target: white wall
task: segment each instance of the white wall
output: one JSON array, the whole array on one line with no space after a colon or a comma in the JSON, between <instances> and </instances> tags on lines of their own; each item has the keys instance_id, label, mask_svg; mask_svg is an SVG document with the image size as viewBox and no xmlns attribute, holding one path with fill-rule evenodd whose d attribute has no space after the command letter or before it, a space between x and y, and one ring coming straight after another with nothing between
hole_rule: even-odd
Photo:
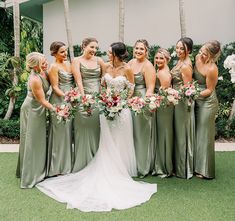
<instances>
[{"instance_id":1,"label":"white wall","mask_svg":"<svg viewBox=\"0 0 235 221\"><path fill-rule=\"evenodd\" d=\"M144 38L148 40L151 45L156 44L165 47L171 47L180 37L180 30L179 17L178 0L125 0L125 43L132 46L136 40L140 38ZM235 40L235 0L185 0L186 25L187 35L193 39L196 44L200 44L211 39L216 39L225 44ZM74 44L80 44L83 38L91 36L98 39L101 50L106 50L111 42L118 41L118 0L69 0L70 8L70 17L72 25L72 32ZM49 47L51 42L57 40L67 43L65 28L63 5L63 0L56 0L43 5L44 16L43 20L44 26L44 52L49 58Z\"/></svg>"}]
</instances>

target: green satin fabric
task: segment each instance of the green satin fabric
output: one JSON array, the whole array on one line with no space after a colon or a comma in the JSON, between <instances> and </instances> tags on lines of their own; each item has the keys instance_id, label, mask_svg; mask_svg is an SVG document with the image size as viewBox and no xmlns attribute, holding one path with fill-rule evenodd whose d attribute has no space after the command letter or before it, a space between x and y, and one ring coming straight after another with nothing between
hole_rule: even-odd
<instances>
[{"instance_id":1,"label":"green satin fabric","mask_svg":"<svg viewBox=\"0 0 235 221\"><path fill-rule=\"evenodd\" d=\"M174 108L174 164L174 168L176 176L181 178L190 179L193 175L193 154L195 142L195 130L194 107L194 103L189 109L185 101L180 101ZM180 82L183 82L181 73L179 69L172 69L171 73L172 75L173 89L179 89Z\"/></svg>"},{"instance_id":2,"label":"green satin fabric","mask_svg":"<svg viewBox=\"0 0 235 221\"><path fill-rule=\"evenodd\" d=\"M174 132L173 131L173 121L174 105L163 108L159 108L156 113L156 126L157 124L156 135L157 139L156 140L156 151L155 158L154 173L165 177L172 175L173 171L173 147L174 143L173 136ZM155 92L157 93L159 90L160 86L160 82L158 78L156 79L156 83Z\"/></svg>"},{"instance_id":3,"label":"green satin fabric","mask_svg":"<svg viewBox=\"0 0 235 221\"><path fill-rule=\"evenodd\" d=\"M46 177L46 172L47 145L46 138L46 109L36 100L28 85L28 93L21 107L20 118L20 141L18 162L16 176L21 179L20 186L22 188L31 188ZM49 82L44 78L39 75L36 76L39 76L42 82L43 90L45 94L49 89ZM33 73L29 76L35 75L37 73Z\"/></svg>"},{"instance_id":4,"label":"green satin fabric","mask_svg":"<svg viewBox=\"0 0 235 221\"><path fill-rule=\"evenodd\" d=\"M133 126L134 142L136 155L137 169L139 175L142 176L148 175L153 170L154 162L155 148L156 131L155 118L155 114L150 114L146 113L143 115L141 114L136 116L132 115L133 122ZM135 88L133 96L140 96L144 97L146 92L146 87L143 75L140 71L139 73L135 74Z\"/></svg>"},{"instance_id":5,"label":"green satin fabric","mask_svg":"<svg viewBox=\"0 0 235 221\"><path fill-rule=\"evenodd\" d=\"M74 123L74 130L75 154L74 163L72 171L73 173L77 172L85 167L89 163L96 153L99 146L100 130L100 126L99 111L98 109L93 112L92 116L88 117L87 114L82 112L78 110L75 116ZM90 94L94 92L99 92L100 88L100 84L101 70L99 65L97 65L97 68L91 69L87 68L81 64L80 70L81 72L83 85L85 94Z\"/></svg>"},{"instance_id":6,"label":"green satin fabric","mask_svg":"<svg viewBox=\"0 0 235 221\"><path fill-rule=\"evenodd\" d=\"M215 153L214 149L215 137L215 116L218 109L218 102L215 89L210 96L206 97L200 97L196 100L195 107L196 131L196 136L195 157L194 161L195 165L195 172L204 176L208 178L215 178ZM194 72L194 79L198 81L199 85L202 90L206 89L206 78L199 73L196 69Z\"/></svg>"},{"instance_id":7,"label":"green satin fabric","mask_svg":"<svg viewBox=\"0 0 235 221\"><path fill-rule=\"evenodd\" d=\"M73 120L66 123L58 123L55 115L50 114L49 136L48 139L48 152L47 171L48 169L47 175L52 176L60 174L67 174L71 172L72 166L72 130ZM73 74L60 70L58 73L59 84L59 88L64 92L70 90L74 85ZM59 104L63 103L64 98L59 96L53 91L50 98L50 104Z\"/></svg>"}]
</instances>

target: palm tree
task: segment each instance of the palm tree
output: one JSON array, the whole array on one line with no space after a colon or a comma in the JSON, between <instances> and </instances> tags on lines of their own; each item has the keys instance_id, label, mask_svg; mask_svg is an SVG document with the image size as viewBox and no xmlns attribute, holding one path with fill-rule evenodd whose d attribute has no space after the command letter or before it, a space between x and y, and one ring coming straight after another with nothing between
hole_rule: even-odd
<instances>
[{"instance_id":1,"label":"palm tree","mask_svg":"<svg viewBox=\"0 0 235 221\"><path fill-rule=\"evenodd\" d=\"M119 0L119 41L124 42L124 19L125 15L124 6L124 0Z\"/></svg>"},{"instance_id":2,"label":"palm tree","mask_svg":"<svg viewBox=\"0 0 235 221\"><path fill-rule=\"evenodd\" d=\"M181 37L185 37L186 35L186 28L185 19L184 4L184 0L179 0L179 7L180 23L181 33Z\"/></svg>"},{"instance_id":3,"label":"palm tree","mask_svg":"<svg viewBox=\"0 0 235 221\"><path fill-rule=\"evenodd\" d=\"M19 0L13 0L13 11L14 29L14 54L15 58L18 62L19 64L20 54L20 15L19 4ZM7 112L4 118L5 119L10 119L11 116L13 111L16 99L15 94L16 93L11 93ZM17 73L18 69L17 66L18 66L17 64L14 68L13 73L13 83L12 81L13 88L17 86L18 82L18 78Z\"/></svg>"},{"instance_id":4,"label":"palm tree","mask_svg":"<svg viewBox=\"0 0 235 221\"><path fill-rule=\"evenodd\" d=\"M74 58L74 53L72 40L72 36L70 23L69 10L69 5L68 0L64 0L64 8L65 22L67 37L69 49L69 51L71 62Z\"/></svg>"}]
</instances>

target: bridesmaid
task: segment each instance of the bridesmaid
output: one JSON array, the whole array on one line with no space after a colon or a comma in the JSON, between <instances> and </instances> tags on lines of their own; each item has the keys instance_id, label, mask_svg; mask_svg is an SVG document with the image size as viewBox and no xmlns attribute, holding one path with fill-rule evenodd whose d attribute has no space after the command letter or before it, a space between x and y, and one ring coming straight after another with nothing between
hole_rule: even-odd
<instances>
[{"instance_id":1,"label":"bridesmaid","mask_svg":"<svg viewBox=\"0 0 235 221\"><path fill-rule=\"evenodd\" d=\"M139 115L137 116L133 116L133 121L134 141L136 154L137 168L139 176L143 177L147 175L152 172L154 161L155 131L155 117L148 116L144 115ZM140 96L144 97L153 94L155 86L156 77L156 73L154 68L152 64L148 59L148 54L149 46L147 41L142 39L143 40L137 40L134 46L134 52L133 50L134 57L129 63L134 73L135 81L135 88L133 96Z\"/></svg>"},{"instance_id":2,"label":"bridesmaid","mask_svg":"<svg viewBox=\"0 0 235 221\"><path fill-rule=\"evenodd\" d=\"M215 116L218 109L218 102L215 89L218 79L218 68L215 62L217 61L221 51L220 48L220 43L217 41L212 41L204 44L201 48L198 55L196 57L196 62L194 72L194 77L198 82L200 86L201 90L200 97L196 100L195 107L196 131L196 136L195 159L195 172L199 178L215 178L215 154L214 150L215 134Z\"/></svg>"},{"instance_id":3,"label":"bridesmaid","mask_svg":"<svg viewBox=\"0 0 235 221\"><path fill-rule=\"evenodd\" d=\"M72 166L72 121L65 123L58 123L55 115L50 114L49 136L48 145L48 172L47 176L53 176L61 174L67 174L71 172ZM63 103L64 99L65 92L69 90L74 86L73 80L73 76L71 73L71 69L70 64L67 60L67 48L63 42L54 41L50 47L51 55L55 57L55 62L51 66L49 72L49 78L52 88L52 93L50 99L50 103L57 105Z\"/></svg>"},{"instance_id":4,"label":"bridesmaid","mask_svg":"<svg viewBox=\"0 0 235 221\"><path fill-rule=\"evenodd\" d=\"M75 156L74 163L72 171L73 173L77 172L85 167L91 160L94 156L97 150L99 145L100 129L99 110L98 109L93 112L92 116L87 116L87 114L79 111L76 113L74 121L74 132L75 152ZM87 94L91 94L100 90L101 70L104 64L103 60L95 55L97 51L98 47L98 41L94 38L85 38L82 42L82 46L83 54L79 57L75 58L72 65L72 70L76 83L79 88L82 95Z\"/></svg>"},{"instance_id":5,"label":"bridesmaid","mask_svg":"<svg viewBox=\"0 0 235 221\"><path fill-rule=\"evenodd\" d=\"M45 73L47 69L47 62L44 56L37 52L33 52L28 54L26 58L26 67L30 74L28 81L28 91L27 96L24 101L21 107L20 118L20 142L18 163L17 167L16 176L21 179L20 188L31 188L46 177L46 158L47 154L46 133L46 108L53 110L53 106L45 99L47 91L48 91L50 86Z\"/></svg>"},{"instance_id":6,"label":"bridesmaid","mask_svg":"<svg viewBox=\"0 0 235 221\"><path fill-rule=\"evenodd\" d=\"M174 129L175 141L174 145L175 175L178 177L188 179L193 176L193 152L195 135L194 114L194 109L193 105L189 110L187 106L187 102L181 100L174 108ZM187 37L183 37L177 42L176 47L176 52L178 59L178 61L171 71L172 76L173 88L178 90L181 84L186 84L192 81L192 64L189 55L192 51L193 43L192 39Z\"/></svg>"},{"instance_id":7,"label":"bridesmaid","mask_svg":"<svg viewBox=\"0 0 235 221\"><path fill-rule=\"evenodd\" d=\"M172 105L167 107L158 109L156 114L157 126L157 135L155 161L154 172L162 178L171 176L173 172L173 120L174 106ZM158 93L160 86L163 90L171 87L171 80L172 80L168 64L170 60L170 53L165 49L159 48L155 55L154 66L158 68L157 73L155 92Z\"/></svg>"}]
</instances>

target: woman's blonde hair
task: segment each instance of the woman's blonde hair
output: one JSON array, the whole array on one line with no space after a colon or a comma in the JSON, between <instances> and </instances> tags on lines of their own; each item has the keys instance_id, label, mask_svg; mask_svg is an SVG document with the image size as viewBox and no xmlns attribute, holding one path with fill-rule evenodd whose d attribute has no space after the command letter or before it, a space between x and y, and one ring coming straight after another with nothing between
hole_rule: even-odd
<instances>
[{"instance_id":1,"label":"woman's blonde hair","mask_svg":"<svg viewBox=\"0 0 235 221\"><path fill-rule=\"evenodd\" d=\"M42 70L42 65L43 61L45 58L46 57L42 54L38 52L32 52L26 56L26 70L30 72L32 69L38 66L40 73Z\"/></svg>"},{"instance_id":2,"label":"woman's blonde hair","mask_svg":"<svg viewBox=\"0 0 235 221\"><path fill-rule=\"evenodd\" d=\"M210 59L214 62L216 62L218 59L221 53L221 48L220 43L216 40L211 41L207 42L203 45L208 52L210 56Z\"/></svg>"},{"instance_id":3,"label":"woman's blonde hair","mask_svg":"<svg viewBox=\"0 0 235 221\"><path fill-rule=\"evenodd\" d=\"M159 53L163 55L167 62L167 64L168 64L171 58L170 54L168 50L164 48L159 48L156 52L154 57L158 54L156 53ZM156 62L154 58L154 66L155 68L156 66Z\"/></svg>"},{"instance_id":4,"label":"woman's blonde hair","mask_svg":"<svg viewBox=\"0 0 235 221\"><path fill-rule=\"evenodd\" d=\"M148 60L149 56L149 50L150 48L147 40L143 39L139 39L135 42L134 47L135 48L137 44L138 43L142 43L144 45L146 52L146 57ZM133 53L133 57L136 57L134 55ZM134 53L134 50L133 51Z\"/></svg>"}]
</instances>

